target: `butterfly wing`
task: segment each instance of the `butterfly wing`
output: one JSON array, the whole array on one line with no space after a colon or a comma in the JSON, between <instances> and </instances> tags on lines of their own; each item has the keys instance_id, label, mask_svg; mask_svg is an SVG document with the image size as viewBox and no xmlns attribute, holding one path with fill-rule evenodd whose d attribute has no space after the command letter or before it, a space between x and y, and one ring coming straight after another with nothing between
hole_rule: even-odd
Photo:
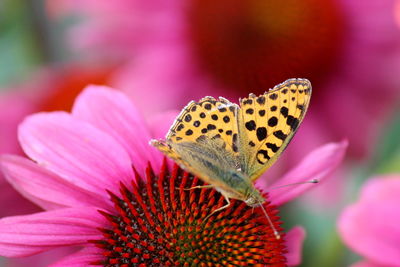
<instances>
[{"instance_id":1,"label":"butterfly wing","mask_svg":"<svg viewBox=\"0 0 400 267\"><path fill-rule=\"evenodd\" d=\"M309 105L311 94L311 85L309 81L305 79L290 79L259 96L251 95L247 98L240 100L241 109L238 116L240 161L241 167L243 171L251 180L255 180L273 164L286 147L291 140L299 125L303 119Z\"/></svg>"},{"instance_id":2,"label":"butterfly wing","mask_svg":"<svg viewBox=\"0 0 400 267\"><path fill-rule=\"evenodd\" d=\"M217 100L211 97L206 97L197 102L191 101L182 111L178 116L166 136L166 141L178 144L182 142L207 143L205 140L215 140L211 143L219 143L222 148L237 156L238 152L237 145L238 131L237 118L239 110L239 106L221 97Z\"/></svg>"},{"instance_id":3,"label":"butterfly wing","mask_svg":"<svg viewBox=\"0 0 400 267\"><path fill-rule=\"evenodd\" d=\"M192 101L186 106L178 116L167 134L166 141L154 140L150 143L156 147L167 156L175 160L180 166L203 179L206 183L214 184L221 172L232 169L235 170L239 168L238 145L237 147L238 133L237 117L239 110L239 106L223 98L215 99L211 97L205 97L198 102Z\"/></svg>"}]
</instances>

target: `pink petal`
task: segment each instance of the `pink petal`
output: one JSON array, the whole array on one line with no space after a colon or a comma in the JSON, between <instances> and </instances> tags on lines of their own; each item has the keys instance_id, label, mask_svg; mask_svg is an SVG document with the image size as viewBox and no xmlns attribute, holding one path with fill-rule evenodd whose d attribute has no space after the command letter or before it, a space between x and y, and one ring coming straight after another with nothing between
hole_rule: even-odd
<instances>
[{"instance_id":1,"label":"pink petal","mask_svg":"<svg viewBox=\"0 0 400 267\"><path fill-rule=\"evenodd\" d=\"M306 233L304 229L299 226L297 226L293 228L287 233L285 238L288 251L286 254L287 262L288 266L296 266L300 264L302 260L302 248Z\"/></svg>"},{"instance_id":2,"label":"pink petal","mask_svg":"<svg viewBox=\"0 0 400 267\"><path fill-rule=\"evenodd\" d=\"M348 143L346 140L339 143L329 143L313 151L304 158L303 161L285 175L270 186L269 188L273 188L299 182L304 182L316 179L320 181L333 171L341 162L344 156ZM301 184L303 185L286 186L288 187L274 189L269 192L270 198L275 205L281 205L305 192L306 191L318 185L314 184Z\"/></svg>"},{"instance_id":3,"label":"pink petal","mask_svg":"<svg viewBox=\"0 0 400 267\"><path fill-rule=\"evenodd\" d=\"M390 174L392 175L377 176L379 177L372 178L364 185L361 192L360 201L365 202L382 202L384 201L396 203L400 203L400 174Z\"/></svg>"},{"instance_id":4,"label":"pink petal","mask_svg":"<svg viewBox=\"0 0 400 267\"><path fill-rule=\"evenodd\" d=\"M103 260L104 258L101 253L101 250L97 248L93 247L86 247L74 254L70 255L55 263L50 265L49 267L76 267L95 266L99 266L97 265L93 265L90 263Z\"/></svg>"},{"instance_id":5,"label":"pink petal","mask_svg":"<svg viewBox=\"0 0 400 267\"><path fill-rule=\"evenodd\" d=\"M164 139L175 119L178 115L180 111L171 111L160 113L154 116L149 119L149 125L153 139Z\"/></svg>"},{"instance_id":6,"label":"pink petal","mask_svg":"<svg viewBox=\"0 0 400 267\"><path fill-rule=\"evenodd\" d=\"M100 207L105 209L110 207L105 203L109 203L108 199L106 194L98 195L72 184L53 173L43 168L29 160L22 157L10 155L7 155L0 157L0 166L8 181L20 192L28 199L45 209L55 209L69 207L91 206Z\"/></svg>"},{"instance_id":7,"label":"pink petal","mask_svg":"<svg viewBox=\"0 0 400 267\"><path fill-rule=\"evenodd\" d=\"M154 148L148 145L151 138L150 133L145 124L141 116L128 98L123 94L110 88L102 86L89 86L77 97L72 112L74 117L87 121L110 135L128 152L135 167L140 173L144 173L149 160L154 168L158 170L162 163L162 155Z\"/></svg>"},{"instance_id":8,"label":"pink petal","mask_svg":"<svg viewBox=\"0 0 400 267\"><path fill-rule=\"evenodd\" d=\"M367 261L361 261L351 265L351 267L393 267L395 266L384 265L371 262Z\"/></svg>"},{"instance_id":9,"label":"pink petal","mask_svg":"<svg viewBox=\"0 0 400 267\"><path fill-rule=\"evenodd\" d=\"M353 250L368 259L372 261L383 265L400 266L400 202L400 175L395 176L388 176L370 180L364 187L362 191L360 200L354 204L347 207L341 215L338 222L338 230L345 244Z\"/></svg>"},{"instance_id":10,"label":"pink petal","mask_svg":"<svg viewBox=\"0 0 400 267\"><path fill-rule=\"evenodd\" d=\"M0 218L8 216L12 216L16 215L33 213L41 210L40 208L19 194L6 180L3 174L0 169Z\"/></svg>"},{"instance_id":11,"label":"pink petal","mask_svg":"<svg viewBox=\"0 0 400 267\"><path fill-rule=\"evenodd\" d=\"M164 139L175 119L179 113L178 111L170 111L168 112L161 113L159 114L154 116L149 119L149 124L153 139ZM172 159L168 158L167 157L167 162L170 169L172 170L175 163Z\"/></svg>"},{"instance_id":12,"label":"pink petal","mask_svg":"<svg viewBox=\"0 0 400 267\"><path fill-rule=\"evenodd\" d=\"M105 226L107 222L105 218L98 213L94 208L80 208L78 209L64 209L33 214L32 215L8 217L0 220L0 255L8 257L20 257L27 256L42 252L56 247L87 244L87 240L99 239L103 236L96 228Z\"/></svg>"},{"instance_id":13,"label":"pink petal","mask_svg":"<svg viewBox=\"0 0 400 267\"><path fill-rule=\"evenodd\" d=\"M68 114L63 112L52 112L50 113L40 113L30 116L20 125L19 132L19 136L20 142L26 154L40 165L45 168L57 174L72 183L89 191L99 194L103 194L106 189L117 191L119 181L130 182L133 176L133 172L131 168L131 160L126 152L113 138L89 124L74 118Z\"/></svg>"},{"instance_id":14,"label":"pink petal","mask_svg":"<svg viewBox=\"0 0 400 267\"><path fill-rule=\"evenodd\" d=\"M0 256L0 262L4 264L0 266L15 267L27 267L25 266L34 267L39 267L48 266L53 263L64 257L68 256L77 251L77 247L58 247L60 248L55 248L49 251L25 257L17 258L4 258L4 261L1 261L2 257Z\"/></svg>"}]
</instances>

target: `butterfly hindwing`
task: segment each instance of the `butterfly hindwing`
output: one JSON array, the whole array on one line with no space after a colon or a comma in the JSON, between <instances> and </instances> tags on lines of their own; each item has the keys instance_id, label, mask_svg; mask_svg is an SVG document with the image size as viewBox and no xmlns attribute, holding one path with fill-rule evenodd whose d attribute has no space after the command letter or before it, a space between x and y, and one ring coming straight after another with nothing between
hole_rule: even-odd
<instances>
[{"instance_id":1,"label":"butterfly hindwing","mask_svg":"<svg viewBox=\"0 0 400 267\"><path fill-rule=\"evenodd\" d=\"M305 79L290 79L276 86L264 94L257 97L252 94L247 98L241 100L240 103L241 108L239 113L238 120L240 137L239 141L240 159L242 170L249 177L253 180L257 179L263 172L273 164L288 144L292 138L303 118L308 107L311 95L311 85L309 81Z\"/></svg>"}]
</instances>

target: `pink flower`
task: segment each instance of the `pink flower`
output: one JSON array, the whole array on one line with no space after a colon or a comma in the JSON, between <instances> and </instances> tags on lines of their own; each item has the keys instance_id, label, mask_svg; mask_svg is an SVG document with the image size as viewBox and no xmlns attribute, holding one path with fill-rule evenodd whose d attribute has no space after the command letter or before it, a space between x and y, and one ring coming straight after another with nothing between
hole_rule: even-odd
<instances>
[{"instance_id":1,"label":"pink flower","mask_svg":"<svg viewBox=\"0 0 400 267\"><path fill-rule=\"evenodd\" d=\"M76 64L72 64L67 66L51 69L43 69L34 74L32 80L28 83L20 84L14 88L10 88L0 95L0 153L5 153L22 154L17 138L17 125L29 114L40 111L61 110L69 110L77 94L88 84L92 83L101 84L106 83L111 71L111 67L92 68L86 67ZM0 174L0 218L6 216L21 214L30 211L36 211L31 203L21 198L21 196L15 192ZM14 203L11 208L10 203Z\"/></svg>"},{"instance_id":2,"label":"pink flower","mask_svg":"<svg viewBox=\"0 0 400 267\"><path fill-rule=\"evenodd\" d=\"M12 88L5 88L0 95L0 154L6 153L21 154L23 153L18 143L17 136L17 125L29 114L41 111L47 111L59 109L68 110L70 109L76 96L86 85L91 83L102 84L106 83L112 71L112 67L108 66L94 67L89 67L89 65L75 64L66 65L50 68L44 68L34 73L28 83L24 83L17 85ZM26 214L37 212L41 209L18 193L5 179L0 171L0 218L7 216ZM42 266L49 262L54 261L56 254L66 255L72 251L68 249L59 249L57 253L36 255L25 259L10 259L2 261L8 266L12 266L16 267L30 265L35 265Z\"/></svg>"},{"instance_id":3,"label":"pink flower","mask_svg":"<svg viewBox=\"0 0 400 267\"><path fill-rule=\"evenodd\" d=\"M357 253L363 256L365 260L354 265L358 267L391 267L400 266L400 186L400 175L394 174L374 178L370 180L363 186L359 200L355 203L347 207L342 213L338 222L338 227L339 233L344 243Z\"/></svg>"},{"instance_id":4,"label":"pink flower","mask_svg":"<svg viewBox=\"0 0 400 267\"><path fill-rule=\"evenodd\" d=\"M121 68L113 85L128 91L136 105L147 113L179 107L191 100L206 95L233 97L243 97L249 90L258 94L290 77L303 77L312 80L315 92L309 113L292 147L291 158L301 159L303 149L310 150L330 140L348 138L350 142L350 155L359 158L368 155L385 118L392 110L399 97L400 78L397 74L400 67L400 30L395 19L395 0L381 0L354 1L340 0L318 1L313 0L293 1L282 5L280 1L252 0L248 1L232 0L213 1L209 0L174 1L142 0L129 1L119 0L101 4L92 0L59 0L49 2L49 9L54 16L77 13L84 18L72 28L69 39L74 47L81 52L93 56L93 51L100 58L116 57L125 59L126 65ZM361 126L359 130L354 130L354 122ZM157 95L157 102L148 95ZM309 138L309 133L313 134L314 138Z\"/></svg>"},{"instance_id":5,"label":"pink flower","mask_svg":"<svg viewBox=\"0 0 400 267\"><path fill-rule=\"evenodd\" d=\"M0 153L22 153L16 138L17 132L17 124L22 121L23 117L32 112L33 107L27 97L22 97L17 94L0 94ZM21 214L37 211L39 209L18 194L5 180L2 173L0 171L0 218L6 216Z\"/></svg>"},{"instance_id":6,"label":"pink flower","mask_svg":"<svg viewBox=\"0 0 400 267\"><path fill-rule=\"evenodd\" d=\"M186 248L193 246L202 247L209 240L218 250L220 242L232 248L228 236L245 237L254 251L264 250L270 254L246 254L251 261L274 261L279 267L287 260L289 265L299 264L301 260L300 254L304 231L298 226L287 233L282 240L275 239L271 229L257 209L253 213L250 208L240 201L234 201L231 207L224 212L216 213L206 222L200 222L211 210L223 205L223 198L214 190L182 190L189 185L201 182L175 167L169 172L160 153L148 145L151 135L149 129L133 105L123 94L106 88L91 86L78 96L71 113L61 112L40 113L29 117L20 125L18 135L21 146L31 160L19 156L7 155L1 157L1 167L8 181L27 198L46 210L35 214L3 218L0 222L0 254L7 257L21 257L44 252L58 247L77 246L81 248L78 252L60 260L52 266L84 266L95 263L140 262L169 262L176 258L177 248L181 249L180 259L191 261L202 260L210 262L210 258L196 258L193 253L202 253ZM286 183L323 178L338 165L343 156L347 143L324 145L312 153L281 181ZM275 206L286 202L309 188L309 185L279 192L270 191L271 201ZM280 229L276 207L267 201L265 205L275 226ZM228 237L219 241L216 229L222 226ZM180 238L182 230L189 239L201 237L198 241L189 243ZM167 114L163 124L154 127L167 127L174 118ZM249 251L249 247L241 245L242 251ZM199 225L205 228L199 233ZM189 235L192 230L197 235ZM254 226L257 231L250 231Z\"/></svg>"}]
</instances>

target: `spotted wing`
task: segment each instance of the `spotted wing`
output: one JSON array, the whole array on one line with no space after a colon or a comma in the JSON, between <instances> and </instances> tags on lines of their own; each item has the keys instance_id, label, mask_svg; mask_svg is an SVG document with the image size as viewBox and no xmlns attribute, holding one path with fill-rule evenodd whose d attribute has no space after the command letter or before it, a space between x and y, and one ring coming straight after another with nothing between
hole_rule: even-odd
<instances>
[{"instance_id":1,"label":"spotted wing","mask_svg":"<svg viewBox=\"0 0 400 267\"><path fill-rule=\"evenodd\" d=\"M192 101L186 106L178 116L167 134L165 141L161 140L152 140L151 144L178 163L183 168L200 177L208 183L214 184L211 177L217 178L218 175L226 170L239 168L239 162L237 144L238 130L237 117L239 110L239 106L223 98L215 99L211 97L205 97L198 102Z\"/></svg>"},{"instance_id":2,"label":"spotted wing","mask_svg":"<svg viewBox=\"0 0 400 267\"><path fill-rule=\"evenodd\" d=\"M215 146L215 149L222 149L237 155L237 138L238 134L237 115L239 110L239 106L221 97L217 100L211 97L206 97L197 102L191 101L182 111L178 116L169 131L166 137L167 142L177 144L185 142L192 142L200 144L209 143L211 142Z\"/></svg>"},{"instance_id":3,"label":"spotted wing","mask_svg":"<svg viewBox=\"0 0 400 267\"><path fill-rule=\"evenodd\" d=\"M238 118L239 130L239 144L241 168L252 180L256 179L268 168L274 163L291 140L299 125L303 119L309 104L311 93L311 85L309 81L305 79L290 79L276 86L267 92L257 97L251 93L248 98L240 100L241 107Z\"/></svg>"}]
</instances>

